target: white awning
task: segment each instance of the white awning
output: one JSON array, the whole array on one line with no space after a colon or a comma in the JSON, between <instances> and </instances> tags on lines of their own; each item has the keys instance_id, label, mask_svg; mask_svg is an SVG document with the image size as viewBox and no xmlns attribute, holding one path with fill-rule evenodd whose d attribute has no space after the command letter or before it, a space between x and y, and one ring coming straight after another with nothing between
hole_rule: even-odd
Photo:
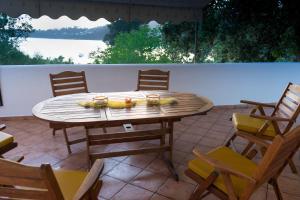
<instances>
[{"instance_id":1,"label":"white awning","mask_svg":"<svg viewBox=\"0 0 300 200\"><path fill-rule=\"evenodd\" d=\"M110 21L114 21L121 18L128 21L133 20L139 20L145 22L153 20L160 22L171 21L176 23L184 21L190 21L201 20L202 16L202 9L210 0L0 0L0 11L7 14L12 17L17 17L23 14L27 14L34 18L38 18L44 15L46 15L52 18L58 18L65 15L73 19L77 19L83 16L85 16L91 20L96 20L100 18L104 18Z\"/></svg>"}]
</instances>

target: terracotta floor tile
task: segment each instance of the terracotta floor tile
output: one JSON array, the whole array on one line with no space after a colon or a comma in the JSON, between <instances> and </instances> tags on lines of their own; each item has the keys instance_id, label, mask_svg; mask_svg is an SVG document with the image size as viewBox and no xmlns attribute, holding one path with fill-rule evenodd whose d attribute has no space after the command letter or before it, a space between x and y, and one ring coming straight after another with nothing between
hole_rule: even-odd
<instances>
[{"instance_id":1,"label":"terracotta floor tile","mask_svg":"<svg viewBox=\"0 0 300 200\"><path fill-rule=\"evenodd\" d=\"M48 163L52 165L54 165L60 161L60 160L50 155L44 154L40 154L33 158L29 158L27 155L22 162L22 163L36 166L41 166L39 165L44 164Z\"/></svg>"},{"instance_id":2,"label":"terracotta floor tile","mask_svg":"<svg viewBox=\"0 0 300 200\"><path fill-rule=\"evenodd\" d=\"M194 126L190 126L184 133L186 134L190 134L202 136L206 135L209 130L209 129L199 127L195 124Z\"/></svg>"},{"instance_id":3,"label":"terracotta floor tile","mask_svg":"<svg viewBox=\"0 0 300 200\"><path fill-rule=\"evenodd\" d=\"M149 190L153 192L156 192L162 184L166 181L168 177L160 174L156 174L152 172L145 170L144 170L134 178L131 182L131 184L138 186L145 189Z\"/></svg>"},{"instance_id":4,"label":"terracotta floor tile","mask_svg":"<svg viewBox=\"0 0 300 200\"><path fill-rule=\"evenodd\" d=\"M174 164L181 182L175 182L171 176L167 165L160 154L155 153L135 156L111 158L105 159L104 170L101 177L104 179L104 185L101 191L99 198L103 200L119 199L138 200L148 199L157 200L176 199L187 200L194 187L194 182L184 175L188 161L194 158L192 151L195 147L199 148L201 152L206 153L222 143L233 133L232 122L228 120L232 115L233 112L245 113L249 113L250 109L246 108L235 108L231 109L225 108L213 109L207 116L195 116L184 119L182 122L175 123L174 134L174 149L173 156ZM5 120L0 122L7 124L6 132L14 135L15 139L18 143L18 147L5 154L7 158L13 157L17 155L24 155L25 159L22 163L37 165L48 162L55 168L77 169L84 170L88 170L85 143L81 143L71 146L73 153L69 155L65 144L64 137L61 131L57 131L56 135L52 137L52 131L49 127L49 123L38 120ZM291 173L290 168L286 167L279 178L279 182L283 195L283 199L294 200L300 200L299 186L300 184L300 176ZM140 145L143 147L150 147L157 146L159 141L136 142L125 144L103 145L96 147L96 151L110 151L123 150L137 147ZM251 200L265 200L267 195L267 200L275 200L275 195L271 186L266 194L266 185L255 193ZM84 128L78 127L67 130L71 138L76 138L84 136ZM239 152L245 147L246 141L240 138L235 140L234 145ZM300 151L299 150L293 158L300 172ZM144 129L158 128L157 124L153 125L140 125L135 128ZM108 132L118 132L123 130L123 127L108 128ZM103 134L102 129L95 129L90 133L99 134ZM216 196L210 195L203 200L216 200ZM300 120L296 123L300 124Z\"/></svg>"},{"instance_id":5,"label":"terracotta floor tile","mask_svg":"<svg viewBox=\"0 0 300 200\"><path fill-rule=\"evenodd\" d=\"M200 128L209 129L213 126L214 122L206 121L200 121L200 119L197 123L197 126Z\"/></svg>"},{"instance_id":6,"label":"terracotta floor tile","mask_svg":"<svg viewBox=\"0 0 300 200\"><path fill-rule=\"evenodd\" d=\"M216 124L214 124L210 129L210 130L215 131L226 133L229 133L231 131L232 127L225 126Z\"/></svg>"},{"instance_id":7,"label":"terracotta floor tile","mask_svg":"<svg viewBox=\"0 0 300 200\"><path fill-rule=\"evenodd\" d=\"M225 140L221 139L211 138L207 137L203 137L198 144L200 145L198 146L204 145L214 147L216 147L224 144Z\"/></svg>"},{"instance_id":8,"label":"terracotta floor tile","mask_svg":"<svg viewBox=\"0 0 300 200\"><path fill-rule=\"evenodd\" d=\"M122 162L136 167L137 167L142 169L149 165L155 158L157 156L146 154L142 155L137 155L129 156Z\"/></svg>"},{"instance_id":9,"label":"terracotta floor tile","mask_svg":"<svg viewBox=\"0 0 300 200\"><path fill-rule=\"evenodd\" d=\"M148 171L150 171L154 173L163 175L168 176L170 175L170 172L168 168L167 164L164 160L160 159L156 159L152 161L151 164L148 165L146 169Z\"/></svg>"},{"instance_id":10,"label":"terracotta floor tile","mask_svg":"<svg viewBox=\"0 0 300 200\"><path fill-rule=\"evenodd\" d=\"M210 138L224 141L230 137L231 135L230 133L226 133L212 130L210 130L206 133L205 137L206 137Z\"/></svg>"},{"instance_id":11,"label":"terracotta floor tile","mask_svg":"<svg viewBox=\"0 0 300 200\"><path fill-rule=\"evenodd\" d=\"M219 198L212 194L210 194L204 198L202 199L205 200L221 200Z\"/></svg>"},{"instance_id":12,"label":"terracotta floor tile","mask_svg":"<svg viewBox=\"0 0 300 200\"><path fill-rule=\"evenodd\" d=\"M201 135L193 134L182 134L178 139L189 143L193 143L195 144L199 142L202 137Z\"/></svg>"},{"instance_id":13,"label":"terracotta floor tile","mask_svg":"<svg viewBox=\"0 0 300 200\"><path fill-rule=\"evenodd\" d=\"M123 188L126 184L126 183L122 181L109 176L104 176L100 179L103 180L103 184L101 189L100 192L100 197L107 198L105 199L110 199Z\"/></svg>"},{"instance_id":14,"label":"terracotta floor tile","mask_svg":"<svg viewBox=\"0 0 300 200\"><path fill-rule=\"evenodd\" d=\"M180 151L174 150L173 153L173 162L176 163L181 164L185 164L185 158L189 155L190 155L189 153L185 153Z\"/></svg>"},{"instance_id":15,"label":"terracotta floor tile","mask_svg":"<svg viewBox=\"0 0 300 200\"><path fill-rule=\"evenodd\" d=\"M174 178L170 178L159 188L158 193L164 196L166 196L175 200L187 200L190 196L191 194L194 190L195 186L189 183L188 183L181 181L178 182L173 179Z\"/></svg>"},{"instance_id":16,"label":"terracotta floor tile","mask_svg":"<svg viewBox=\"0 0 300 200\"><path fill-rule=\"evenodd\" d=\"M117 161L110 158L106 158L104 161L104 165L103 174L106 174L107 173L120 163L120 162Z\"/></svg>"},{"instance_id":17,"label":"terracotta floor tile","mask_svg":"<svg viewBox=\"0 0 300 200\"><path fill-rule=\"evenodd\" d=\"M120 163L110 171L106 174L108 175L115 178L122 180L126 182L128 182L133 179L136 175L142 171L142 169L126 164L122 163Z\"/></svg>"},{"instance_id":18,"label":"terracotta floor tile","mask_svg":"<svg viewBox=\"0 0 300 200\"><path fill-rule=\"evenodd\" d=\"M111 199L116 200L149 200L153 194L153 193L149 191L132 185L128 184L118 193Z\"/></svg>"},{"instance_id":19,"label":"terracotta floor tile","mask_svg":"<svg viewBox=\"0 0 300 200\"><path fill-rule=\"evenodd\" d=\"M154 194L151 199L152 200L171 200L168 198L158 194Z\"/></svg>"},{"instance_id":20,"label":"terracotta floor tile","mask_svg":"<svg viewBox=\"0 0 300 200\"><path fill-rule=\"evenodd\" d=\"M278 183L280 188L283 193L285 193L293 195L298 196L300 197L300 192L299 187L300 189L300 177L297 179L289 179L285 177L281 176L278 179Z\"/></svg>"},{"instance_id":21,"label":"terracotta floor tile","mask_svg":"<svg viewBox=\"0 0 300 200\"><path fill-rule=\"evenodd\" d=\"M195 145L185 141L183 141L179 139L180 140L176 140L174 144L174 149L180 151L187 153L191 153Z\"/></svg>"}]
</instances>

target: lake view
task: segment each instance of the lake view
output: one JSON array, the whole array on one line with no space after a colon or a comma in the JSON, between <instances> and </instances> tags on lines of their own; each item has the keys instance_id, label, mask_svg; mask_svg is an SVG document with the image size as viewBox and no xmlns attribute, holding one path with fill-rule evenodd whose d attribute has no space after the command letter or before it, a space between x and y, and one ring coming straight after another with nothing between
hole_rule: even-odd
<instances>
[{"instance_id":1,"label":"lake view","mask_svg":"<svg viewBox=\"0 0 300 200\"><path fill-rule=\"evenodd\" d=\"M101 40L83 40L61 39L35 38L27 38L27 40L20 43L19 49L26 54L30 56L34 56L35 54L39 54L44 57L48 57L52 58L60 56L64 56L66 59L71 58L75 64L87 64L93 62L89 57L89 53L98 49L99 48L103 50L108 46Z\"/></svg>"}]
</instances>

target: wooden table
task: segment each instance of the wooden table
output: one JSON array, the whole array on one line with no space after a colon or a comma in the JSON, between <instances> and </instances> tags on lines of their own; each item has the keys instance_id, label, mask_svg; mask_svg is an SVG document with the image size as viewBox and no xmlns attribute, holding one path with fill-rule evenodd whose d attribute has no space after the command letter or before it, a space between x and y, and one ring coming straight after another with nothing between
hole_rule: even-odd
<instances>
[{"instance_id":1,"label":"wooden table","mask_svg":"<svg viewBox=\"0 0 300 200\"><path fill-rule=\"evenodd\" d=\"M97 158L103 158L119 156L132 155L155 152L170 152L170 156L167 160L171 170L178 179L172 163L173 135L174 122L179 121L181 118L196 115L203 115L213 108L212 102L207 98L188 93L184 93L157 91L136 91L132 92L96 93L84 93L55 97L41 102L34 106L32 112L38 118L50 122L61 123L65 125L72 125L85 126L87 129L87 143L88 147L92 145L112 144L115 143L140 141L160 139L160 147L142 148L124 151L95 153L88 150L88 154L89 160L94 160ZM135 107L122 109L114 109L108 108L98 109L81 107L78 102L91 100L96 96L102 95L106 96L110 99L124 99L129 96L134 100L140 100L145 99L147 94L159 94L161 98L168 97L173 97L177 99L178 103L174 105L148 106L145 104L137 104ZM89 135L88 127L108 127L121 126L125 124L151 124L153 123L160 123L161 127L154 130L142 130L138 131L134 130L127 131L120 133L113 133L97 135ZM169 139L166 145L166 135L169 135Z\"/></svg>"}]
</instances>

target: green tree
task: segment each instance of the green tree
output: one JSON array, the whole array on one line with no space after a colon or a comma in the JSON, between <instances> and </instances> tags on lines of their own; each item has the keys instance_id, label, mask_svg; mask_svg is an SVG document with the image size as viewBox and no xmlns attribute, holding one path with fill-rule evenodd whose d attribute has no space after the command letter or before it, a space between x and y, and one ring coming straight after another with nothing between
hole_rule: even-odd
<instances>
[{"instance_id":1,"label":"green tree","mask_svg":"<svg viewBox=\"0 0 300 200\"><path fill-rule=\"evenodd\" d=\"M162 37L162 38L164 45L165 50L174 62L179 63L185 63L192 62L191 58L190 60L190 55L195 53L195 31L197 31L196 24L195 22L183 22L179 24L166 23L161 27Z\"/></svg>"},{"instance_id":2,"label":"green tree","mask_svg":"<svg viewBox=\"0 0 300 200\"><path fill-rule=\"evenodd\" d=\"M170 59L164 51L160 33L159 29L150 29L147 25L141 26L138 30L134 30L128 33L120 33L116 36L114 45L109 46L106 50L103 51L99 50L91 53L90 57L94 59L94 63L99 64L111 64L134 63L171 63Z\"/></svg>"},{"instance_id":3,"label":"green tree","mask_svg":"<svg viewBox=\"0 0 300 200\"><path fill-rule=\"evenodd\" d=\"M204 10L203 18L203 22L199 31L196 35L198 39L199 43L197 50L198 54L196 57L196 62L256 62L265 61L269 62L280 61L299 61L300 49L300 14L299 9L300 5L300 1L284 0L212 0ZM162 31L166 45L173 48L167 48L177 52L182 52L178 55L186 55L194 52L195 28L195 23L189 23L185 22L178 25L168 23L163 25Z\"/></svg>"},{"instance_id":4,"label":"green tree","mask_svg":"<svg viewBox=\"0 0 300 200\"><path fill-rule=\"evenodd\" d=\"M132 21L128 22L124 20L118 19L120 20L117 20L108 25L109 31L106 35L105 35L103 40L109 44L112 45L114 44L116 36L120 33L129 32L133 30L135 30L139 29L139 28L142 23L138 21Z\"/></svg>"},{"instance_id":5,"label":"green tree","mask_svg":"<svg viewBox=\"0 0 300 200\"><path fill-rule=\"evenodd\" d=\"M29 19L27 17L11 18L6 15L7 14L0 13L0 43L5 43L9 45L11 45L15 47L18 45L20 40L26 38L32 31L32 27L28 22Z\"/></svg>"}]
</instances>

